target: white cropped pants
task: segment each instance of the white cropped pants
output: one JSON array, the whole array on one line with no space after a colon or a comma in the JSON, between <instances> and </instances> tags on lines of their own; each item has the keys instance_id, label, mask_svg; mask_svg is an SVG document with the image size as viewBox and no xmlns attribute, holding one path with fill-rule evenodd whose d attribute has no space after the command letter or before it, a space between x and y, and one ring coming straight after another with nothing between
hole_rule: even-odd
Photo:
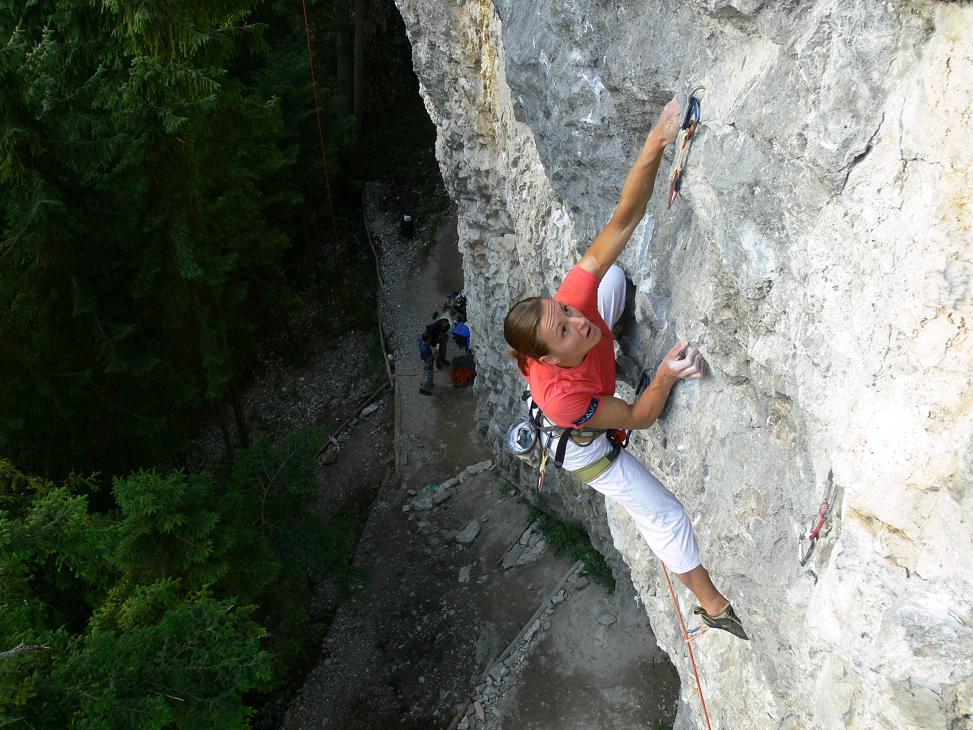
<instances>
[{"instance_id":1,"label":"white cropped pants","mask_svg":"<svg viewBox=\"0 0 973 730\"><path fill-rule=\"evenodd\" d=\"M688 572L701 564L698 548L689 518L679 500L634 457L623 449L612 466L588 485L624 507L634 521L653 553L677 574ZM598 310L609 326L613 326L624 309L626 283L624 274L618 266L611 266L598 288ZM582 447L568 441L563 466L567 470L577 470L600 459L611 447L605 435L601 435L590 445Z\"/></svg>"}]
</instances>

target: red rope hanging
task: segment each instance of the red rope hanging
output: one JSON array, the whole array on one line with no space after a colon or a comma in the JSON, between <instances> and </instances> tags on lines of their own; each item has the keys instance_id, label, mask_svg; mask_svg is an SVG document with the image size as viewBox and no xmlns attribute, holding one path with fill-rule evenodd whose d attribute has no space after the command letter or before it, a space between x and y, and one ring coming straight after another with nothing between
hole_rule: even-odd
<instances>
[{"instance_id":1,"label":"red rope hanging","mask_svg":"<svg viewBox=\"0 0 973 730\"><path fill-rule=\"evenodd\" d=\"M306 0L302 0L302 4L307 43L308 56L311 80L317 124L324 176L334 238L335 253L340 270L342 268L339 250L339 242L327 163L326 159L324 137L314 67L307 9Z\"/></svg>"},{"instance_id":2,"label":"red rope hanging","mask_svg":"<svg viewBox=\"0 0 973 730\"><path fill-rule=\"evenodd\" d=\"M666 565L661 561L659 561L666 579L675 610L681 626L691 662L697 685L699 695L708 730L712 729L698 671L690 638L680 610L679 609L676 597Z\"/></svg>"}]
</instances>

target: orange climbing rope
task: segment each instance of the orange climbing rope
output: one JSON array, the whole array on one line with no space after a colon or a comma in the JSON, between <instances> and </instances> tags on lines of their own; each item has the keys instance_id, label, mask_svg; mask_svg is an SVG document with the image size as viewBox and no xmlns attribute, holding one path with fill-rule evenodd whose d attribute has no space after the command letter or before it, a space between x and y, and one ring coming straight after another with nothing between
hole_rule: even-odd
<instances>
[{"instance_id":1,"label":"orange climbing rope","mask_svg":"<svg viewBox=\"0 0 973 730\"><path fill-rule=\"evenodd\" d=\"M331 217L331 222L333 231L336 256L338 258L339 268L341 268L340 256L338 246L338 235L327 163L326 159L323 128L320 111L312 52L312 48L307 9L306 0L302 0L303 11L312 89L313 93L320 147L322 159L325 184Z\"/></svg>"},{"instance_id":2,"label":"orange climbing rope","mask_svg":"<svg viewBox=\"0 0 973 730\"><path fill-rule=\"evenodd\" d=\"M690 637L677 602L676 597L666 565L660 559L660 564L666 579L675 610L681 626L691 662L704 715L706 722L707 729L712 730L707 708L695 659Z\"/></svg>"}]
</instances>

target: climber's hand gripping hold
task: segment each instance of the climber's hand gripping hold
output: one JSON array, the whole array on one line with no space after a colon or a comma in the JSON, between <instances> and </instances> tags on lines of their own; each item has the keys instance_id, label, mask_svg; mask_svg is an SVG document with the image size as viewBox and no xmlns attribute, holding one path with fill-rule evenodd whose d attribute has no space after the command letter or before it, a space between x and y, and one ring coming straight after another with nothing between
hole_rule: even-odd
<instances>
[{"instance_id":1,"label":"climber's hand gripping hold","mask_svg":"<svg viewBox=\"0 0 973 730\"><path fill-rule=\"evenodd\" d=\"M684 341L674 346L663 359L659 369L660 374L665 370L676 379L699 379L705 374L706 363L698 349L694 346L690 346Z\"/></svg>"},{"instance_id":2,"label":"climber's hand gripping hold","mask_svg":"<svg viewBox=\"0 0 973 730\"><path fill-rule=\"evenodd\" d=\"M621 399L611 396L602 397L600 405L587 423L590 428L599 429L638 429L647 428L652 425L664 407L672 388L678 380L698 379L705 373L706 363L696 347L680 341L665 356L650 384L634 403L630 404Z\"/></svg>"}]
</instances>

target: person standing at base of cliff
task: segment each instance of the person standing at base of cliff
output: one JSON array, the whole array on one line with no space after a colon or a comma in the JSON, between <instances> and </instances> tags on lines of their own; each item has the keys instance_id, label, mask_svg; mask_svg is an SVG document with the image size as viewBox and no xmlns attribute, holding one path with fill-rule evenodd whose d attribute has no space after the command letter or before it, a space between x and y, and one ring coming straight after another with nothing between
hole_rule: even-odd
<instances>
[{"instance_id":1,"label":"person standing at base of cliff","mask_svg":"<svg viewBox=\"0 0 973 730\"><path fill-rule=\"evenodd\" d=\"M422 363L422 370L420 378L419 393L431 397L434 378L434 367L436 360L436 351L435 347L436 343L433 339L433 335L427 327L418 337L418 342L419 356Z\"/></svg>"},{"instance_id":2,"label":"person standing at base of cliff","mask_svg":"<svg viewBox=\"0 0 973 730\"><path fill-rule=\"evenodd\" d=\"M615 397L616 367L611 329L624 309L626 278L615 262L645 213L665 147L676 140L680 122L680 106L674 98L663 109L625 180L614 215L567 277L553 298L531 297L514 304L504 320L504 335L512 355L530 387L531 396L551 425L564 429L593 430L597 433L589 444L568 440L562 465L598 491L618 502L628 511L652 550L696 596L700 605L694 609L708 627L721 629L749 640L730 602L718 591L702 563L690 520L680 502L636 458L614 446L603 431L647 428L656 420L677 380L700 378L706 363L696 349L680 342L666 354L648 387L633 405ZM614 461L604 459L614 452Z\"/></svg>"},{"instance_id":3,"label":"person standing at base of cliff","mask_svg":"<svg viewBox=\"0 0 973 730\"><path fill-rule=\"evenodd\" d=\"M446 356L446 352L450 327L450 321L446 318L440 318L425 327L425 334L428 335L430 344L436 349L437 355L435 361L436 369L442 369L442 366L450 364L449 360Z\"/></svg>"}]
</instances>

